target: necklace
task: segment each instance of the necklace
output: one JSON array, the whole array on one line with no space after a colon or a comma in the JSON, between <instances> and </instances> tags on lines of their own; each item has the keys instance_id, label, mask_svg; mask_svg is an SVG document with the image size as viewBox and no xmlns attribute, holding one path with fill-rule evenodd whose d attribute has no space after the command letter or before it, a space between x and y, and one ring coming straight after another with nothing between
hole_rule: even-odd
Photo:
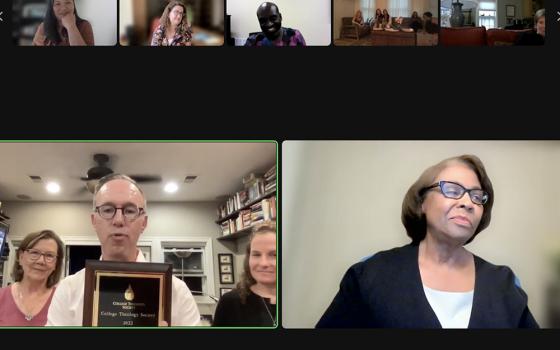
<instances>
[{"instance_id":1,"label":"necklace","mask_svg":"<svg viewBox=\"0 0 560 350\"><path fill-rule=\"evenodd\" d=\"M21 306L21 310L24 315L25 320L30 321L34 318L34 315L32 313L28 313L23 310L24 306L23 297L23 295L20 288L20 286L18 283L17 288L19 302Z\"/></svg>"},{"instance_id":2,"label":"necklace","mask_svg":"<svg viewBox=\"0 0 560 350\"><path fill-rule=\"evenodd\" d=\"M260 297L264 306L264 307L268 314L272 322L274 327L278 326L277 325L276 320L272 315L263 297Z\"/></svg>"}]
</instances>

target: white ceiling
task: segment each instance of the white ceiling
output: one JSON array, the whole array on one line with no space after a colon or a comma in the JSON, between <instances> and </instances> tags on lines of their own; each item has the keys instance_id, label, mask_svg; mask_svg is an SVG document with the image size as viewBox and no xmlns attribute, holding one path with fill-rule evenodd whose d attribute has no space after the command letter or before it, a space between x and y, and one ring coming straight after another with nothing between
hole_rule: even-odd
<instances>
[{"instance_id":1,"label":"white ceiling","mask_svg":"<svg viewBox=\"0 0 560 350\"><path fill-rule=\"evenodd\" d=\"M92 195L84 190L85 182L79 179L86 176L87 170L95 165L93 153L106 153L111 157L107 166L117 173L137 175L159 175L164 180L159 184L140 184L149 201L215 201L218 197L234 193L243 188L242 177L251 172L264 172L276 162L276 143L93 143L84 142L80 143L0 143L0 201L21 201L15 197L21 194L30 196L32 201L91 201ZM46 181L56 181L61 185L61 191L55 195L49 194L45 188ZM175 181L179 183L179 190L173 194L164 193L163 186L168 181ZM183 183L186 175L195 175L199 177L192 183ZM35 183L28 176L39 175L45 183Z\"/></svg>"}]
</instances>

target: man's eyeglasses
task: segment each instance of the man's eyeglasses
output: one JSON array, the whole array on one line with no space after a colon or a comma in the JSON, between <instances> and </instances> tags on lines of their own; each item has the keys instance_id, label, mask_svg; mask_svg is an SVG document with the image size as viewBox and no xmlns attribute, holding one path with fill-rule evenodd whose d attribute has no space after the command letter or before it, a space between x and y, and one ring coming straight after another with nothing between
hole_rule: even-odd
<instances>
[{"instance_id":1,"label":"man's eyeglasses","mask_svg":"<svg viewBox=\"0 0 560 350\"><path fill-rule=\"evenodd\" d=\"M457 183L448 181L440 181L435 184L425 188L423 192L424 192L432 188L439 187L443 195L447 198L455 199L459 199L463 197L466 191L468 193L470 198L473 203L479 205L483 205L487 202L489 198L489 193L481 189L467 189L461 185Z\"/></svg>"},{"instance_id":2,"label":"man's eyeglasses","mask_svg":"<svg viewBox=\"0 0 560 350\"><path fill-rule=\"evenodd\" d=\"M29 257L31 261L36 261L42 256L44 257L44 261L47 263L51 263L55 261L57 257L57 255L50 253L44 253L38 250L34 249L26 249L25 251L27 252Z\"/></svg>"},{"instance_id":3,"label":"man's eyeglasses","mask_svg":"<svg viewBox=\"0 0 560 350\"><path fill-rule=\"evenodd\" d=\"M144 209L136 206L132 204L131 205L127 205L123 207L116 207L110 204L105 204L107 205L102 205L95 208L95 211L104 219L110 220L114 217L118 209L121 209L122 214L127 220L132 221L134 220L144 213Z\"/></svg>"}]
</instances>

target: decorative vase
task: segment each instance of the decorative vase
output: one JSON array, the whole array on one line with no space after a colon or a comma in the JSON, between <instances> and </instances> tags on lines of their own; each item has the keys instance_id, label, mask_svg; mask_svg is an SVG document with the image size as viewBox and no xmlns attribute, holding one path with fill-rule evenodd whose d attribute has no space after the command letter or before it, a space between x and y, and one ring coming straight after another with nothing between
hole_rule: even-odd
<instances>
[{"instance_id":1,"label":"decorative vase","mask_svg":"<svg viewBox=\"0 0 560 350\"><path fill-rule=\"evenodd\" d=\"M450 18L450 23L452 27L461 27L464 25L465 17L462 11L462 8L463 4L457 1L458 2L452 3L453 8L451 17Z\"/></svg>"}]
</instances>

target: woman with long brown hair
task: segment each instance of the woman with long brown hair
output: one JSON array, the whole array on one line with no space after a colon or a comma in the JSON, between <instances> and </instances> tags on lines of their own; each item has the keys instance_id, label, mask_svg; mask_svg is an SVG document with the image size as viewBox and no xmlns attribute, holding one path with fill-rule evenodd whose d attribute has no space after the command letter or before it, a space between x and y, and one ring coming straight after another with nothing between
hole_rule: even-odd
<instances>
[{"instance_id":1,"label":"woman with long brown hair","mask_svg":"<svg viewBox=\"0 0 560 350\"><path fill-rule=\"evenodd\" d=\"M217 306L214 318L213 326L276 326L276 228L274 224L263 224L254 230L247 248L244 263L244 273L236 289L222 296Z\"/></svg>"},{"instance_id":2,"label":"woman with long brown hair","mask_svg":"<svg viewBox=\"0 0 560 350\"><path fill-rule=\"evenodd\" d=\"M154 32L151 43L151 46L191 46L192 34L192 30L187 19L187 9L184 3L173 0L166 6L160 20L159 25Z\"/></svg>"}]
</instances>

